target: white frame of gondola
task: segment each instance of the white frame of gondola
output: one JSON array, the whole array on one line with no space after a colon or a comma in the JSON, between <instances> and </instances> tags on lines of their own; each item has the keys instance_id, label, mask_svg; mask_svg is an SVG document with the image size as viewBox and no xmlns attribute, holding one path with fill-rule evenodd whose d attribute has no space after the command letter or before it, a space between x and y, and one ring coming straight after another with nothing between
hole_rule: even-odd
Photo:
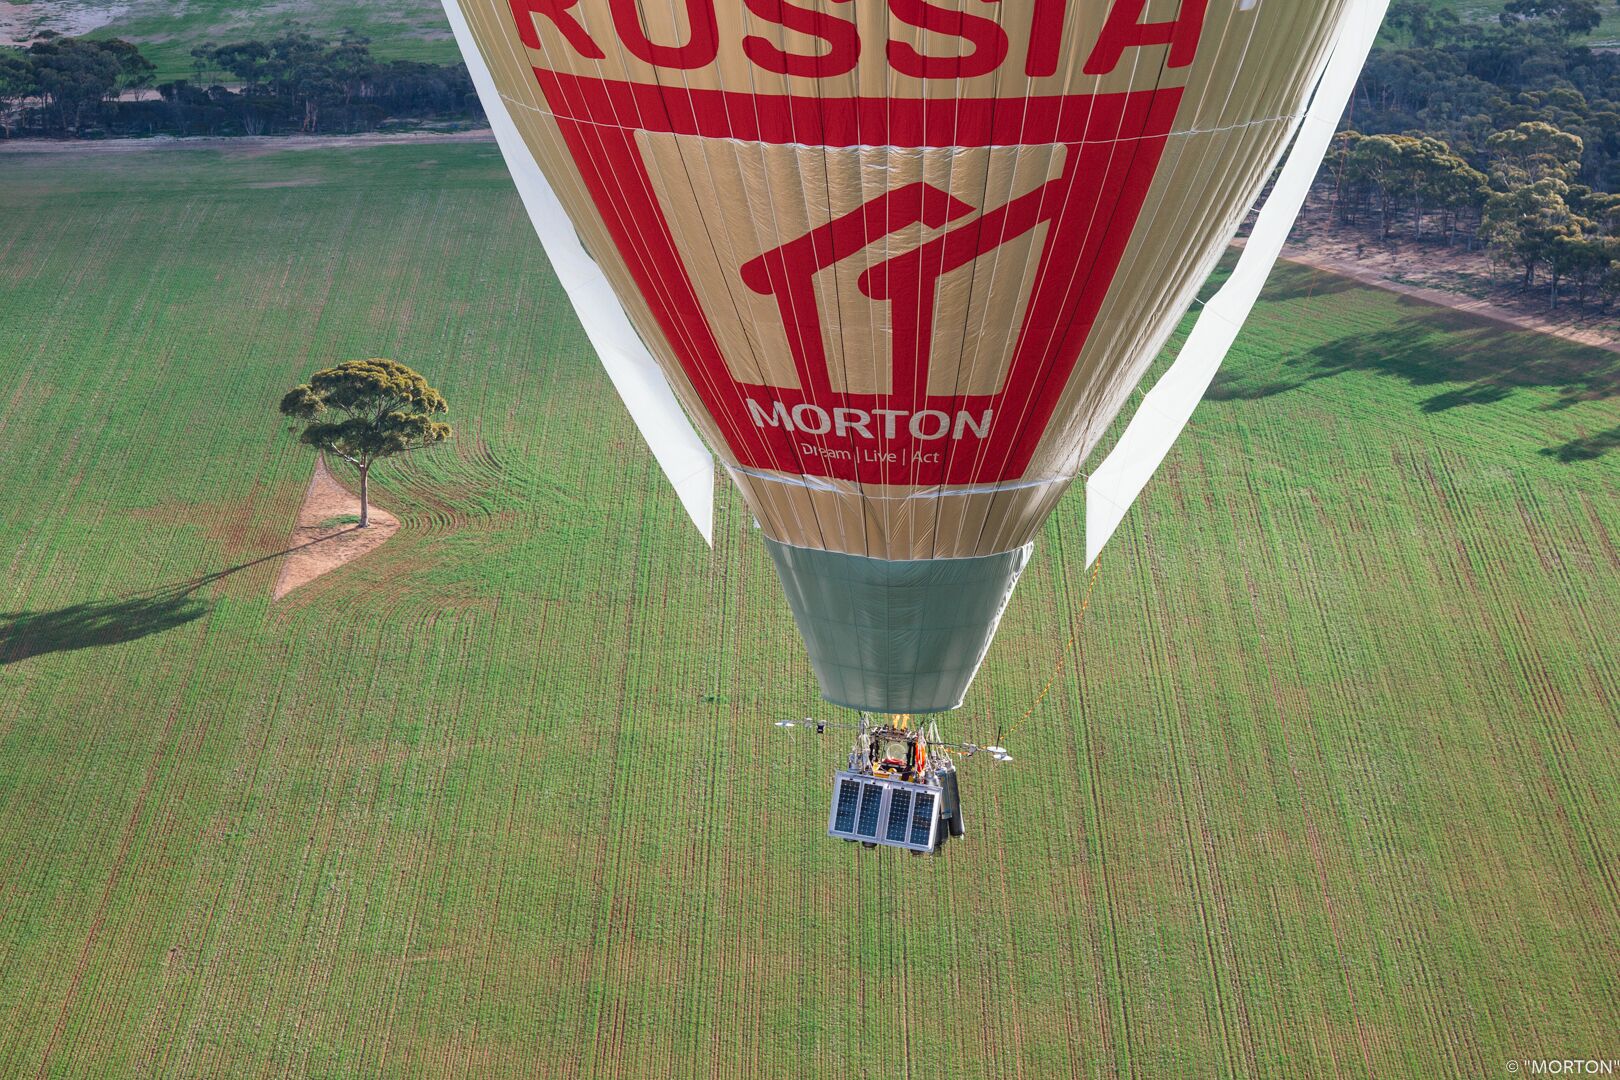
<instances>
[{"instance_id":1,"label":"white frame of gondola","mask_svg":"<svg viewBox=\"0 0 1620 1080\"><path fill-rule=\"evenodd\" d=\"M828 835L834 838L901 849L925 854L934 852L938 846L943 800L943 784L920 784L879 777L850 770L843 770L835 773L828 822ZM839 796L845 779L853 781L863 788L856 805L856 829L859 823L860 803L866 786L876 786L882 789L881 801L879 805L877 831L874 836L866 836L854 830L846 832L836 829ZM906 830L907 840L903 843L887 839L888 823L896 789L912 792L912 800L907 809L908 826ZM915 796L920 792L933 796L927 846L911 843L911 821L915 811Z\"/></svg>"}]
</instances>

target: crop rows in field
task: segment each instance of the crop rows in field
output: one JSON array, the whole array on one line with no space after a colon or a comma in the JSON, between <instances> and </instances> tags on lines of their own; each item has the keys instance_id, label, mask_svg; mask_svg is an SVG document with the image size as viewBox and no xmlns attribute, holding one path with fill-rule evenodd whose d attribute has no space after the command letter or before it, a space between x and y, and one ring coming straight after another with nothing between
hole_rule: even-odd
<instances>
[{"instance_id":1,"label":"crop rows in field","mask_svg":"<svg viewBox=\"0 0 1620 1080\"><path fill-rule=\"evenodd\" d=\"M1620 452L1565 464L1556 449L1615 423L1611 357L1471 322L1305 270L1283 269L1213 396L1110 552L1084 625L1074 623L1087 580L1077 499L1052 522L969 705L946 730L984 742L1024 712L1078 629L1074 656L1012 745L1019 763L964 772L970 837L934 861L824 840L826 786L845 745L770 726L781 716L825 715L768 562L738 502L722 497L713 553L697 539L591 359L489 145L429 145L247 157L199 151L4 158L15 196L0 211L0 434L27 455L0 504L0 1074L1031 1077L1468 1075L1543 1052L1599 1052L1614 1027L1617 815L1615 615L1620 594ZM379 551L272 604L275 561L313 464L273 416L279 392L327 360L376 353L420 366L452 401L456 442L381 471L379 499L405 526Z\"/></svg>"}]
</instances>

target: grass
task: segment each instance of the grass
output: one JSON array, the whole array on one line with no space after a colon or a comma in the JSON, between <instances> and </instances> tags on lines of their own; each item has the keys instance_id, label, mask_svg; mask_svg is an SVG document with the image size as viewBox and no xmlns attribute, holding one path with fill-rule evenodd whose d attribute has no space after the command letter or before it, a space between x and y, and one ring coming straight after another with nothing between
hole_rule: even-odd
<instances>
[{"instance_id":1,"label":"grass","mask_svg":"<svg viewBox=\"0 0 1620 1080\"><path fill-rule=\"evenodd\" d=\"M491 144L338 150L5 154L0 243L0 567L0 1074L626 1077L1491 1076L1519 1057L1614 1056L1619 989L1620 438L1615 438L1617 357L1499 328L1308 270L1282 270L1214 393L1109 552L1074 660L1012 746L1019 763L964 774L971 837L937 861L856 850L822 837L828 781L846 747L771 721L825 714L766 556L736 499L722 497L713 553L698 540L623 413L544 262ZM405 527L381 550L273 604L274 577L312 464L273 411L284 388L334 359L388 354L424 371L452 402L453 446L383 467L372 486ZM987 741L1024 711L1059 660L1085 587L1080 499L1070 498L1051 522L955 734Z\"/></svg>"},{"instance_id":2,"label":"grass","mask_svg":"<svg viewBox=\"0 0 1620 1080\"><path fill-rule=\"evenodd\" d=\"M327 529L350 525L357 525L360 519L358 514L341 514L326 519L320 522L317 527L321 529Z\"/></svg>"},{"instance_id":3,"label":"grass","mask_svg":"<svg viewBox=\"0 0 1620 1080\"><path fill-rule=\"evenodd\" d=\"M113 4L92 0L36 0L38 27L73 32L92 27L91 37L122 37L140 44L143 53L157 65L156 82L194 77L190 52L195 46L272 36L295 27L331 39L350 29L369 38L377 57L450 63L460 59L438 0L395 0L389 4L326 3L315 0L284 0L271 4L246 4L229 0L126 0Z\"/></svg>"},{"instance_id":4,"label":"grass","mask_svg":"<svg viewBox=\"0 0 1620 1080\"><path fill-rule=\"evenodd\" d=\"M93 36L119 36L138 43L158 68L156 82L193 77L190 50L196 46L275 34L295 25L317 35L332 37L351 29L371 39L376 56L447 63L459 58L438 0L403 0L385 5L288 0L274 4L257 5L221 0L188 0L180 5L167 0L129 0L115 5L87 0L55 0L37 4L41 26L70 30L82 26L94 27ZM1436 6L1449 8L1468 21L1493 21L1502 10L1504 0L1431 0ZM1620 7L1602 2L1603 22L1589 39L1594 45L1620 44Z\"/></svg>"},{"instance_id":5,"label":"grass","mask_svg":"<svg viewBox=\"0 0 1620 1080\"><path fill-rule=\"evenodd\" d=\"M1472 22L1495 22L1505 7L1505 0L1430 0L1434 7L1452 10L1464 20ZM1610 3L1601 2L1597 4L1603 20L1587 39L1593 45L1611 46L1620 41L1620 9Z\"/></svg>"}]
</instances>

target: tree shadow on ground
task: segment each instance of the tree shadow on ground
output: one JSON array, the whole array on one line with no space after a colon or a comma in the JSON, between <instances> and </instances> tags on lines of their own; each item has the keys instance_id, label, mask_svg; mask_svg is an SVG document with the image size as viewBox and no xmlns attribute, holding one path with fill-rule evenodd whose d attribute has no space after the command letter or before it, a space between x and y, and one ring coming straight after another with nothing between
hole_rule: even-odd
<instances>
[{"instance_id":1,"label":"tree shadow on ground","mask_svg":"<svg viewBox=\"0 0 1620 1080\"><path fill-rule=\"evenodd\" d=\"M1620 426L1591 436L1574 439L1560 446L1543 449L1541 453L1546 456L1554 457L1566 464L1594 460L1603 456L1612 450L1620 448Z\"/></svg>"},{"instance_id":2,"label":"tree shadow on ground","mask_svg":"<svg viewBox=\"0 0 1620 1080\"><path fill-rule=\"evenodd\" d=\"M171 591L103 602L89 601L49 611L0 613L0 665L15 663L42 654L124 643L175 628L205 615L214 605L188 591Z\"/></svg>"},{"instance_id":3,"label":"tree shadow on ground","mask_svg":"<svg viewBox=\"0 0 1620 1080\"><path fill-rule=\"evenodd\" d=\"M124 643L171 630L202 617L214 608L213 601L197 596L203 588L251 568L336 537L325 537L203 575L136 594L100 601L88 601L49 611L0 612L0 667L40 655Z\"/></svg>"},{"instance_id":4,"label":"tree shadow on ground","mask_svg":"<svg viewBox=\"0 0 1620 1080\"><path fill-rule=\"evenodd\" d=\"M1425 304L1397 326L1385 330L1346 336L1320 345L1284 363L1289 377L1252 380L1230 370L1218 377L1207 396L1216 401L1259 400L1353 371L1371 371L1403 380L1415 388L1453 386L1419 402L1420 410L1431 413L1500 402L1520 389L1554 390L1559 397L1547 407L1555 409L1620 396L1620 354L1565 342L1546 335L1511 332L1462 313L1437 310Z\"/></svg>"},{"instance_id":5,"label":"tree shadow on ground","mask_svg":"<svg viewBox=\"0 0 1620 1080\"><path fill-rule=\"evenodd\" d=\"M1301 300L1312 300L1366 287L1355 279L1301 264L1278 262L1265 288L1264 300L1271 303Z\"/></svg>"}]
</instances>

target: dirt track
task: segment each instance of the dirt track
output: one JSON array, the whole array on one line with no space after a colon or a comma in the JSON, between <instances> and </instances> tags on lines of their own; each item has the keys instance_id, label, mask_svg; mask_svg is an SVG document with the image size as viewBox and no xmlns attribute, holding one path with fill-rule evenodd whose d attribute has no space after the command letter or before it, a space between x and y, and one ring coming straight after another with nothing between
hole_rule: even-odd
<instances>
[{"instance_id":1,"label":"dirt track","mask_svg":"<svg viewBox=\"0 0 1620 1080\"><path fill-rule=\"evenodd\" d=\"M1297 231L1283 251L1282 259L1350 278L1358 282L1478 316L1519 329L1534 331L1620 354L1620 319L1576 310L1571 304L1557 311L1544 308L1540 301L1501 290L1504 296L1479 296L1438 286L1444 282L1426 283L1432 272L1460 278L1483 278L1489 269L1484 256L1476 253L1469 259L1459 251L1433 250L1391 251L1370 243L1363 246L1379 249L1358 257L1355 252L1360 237Z\"/></svg>"}]
</instances>

